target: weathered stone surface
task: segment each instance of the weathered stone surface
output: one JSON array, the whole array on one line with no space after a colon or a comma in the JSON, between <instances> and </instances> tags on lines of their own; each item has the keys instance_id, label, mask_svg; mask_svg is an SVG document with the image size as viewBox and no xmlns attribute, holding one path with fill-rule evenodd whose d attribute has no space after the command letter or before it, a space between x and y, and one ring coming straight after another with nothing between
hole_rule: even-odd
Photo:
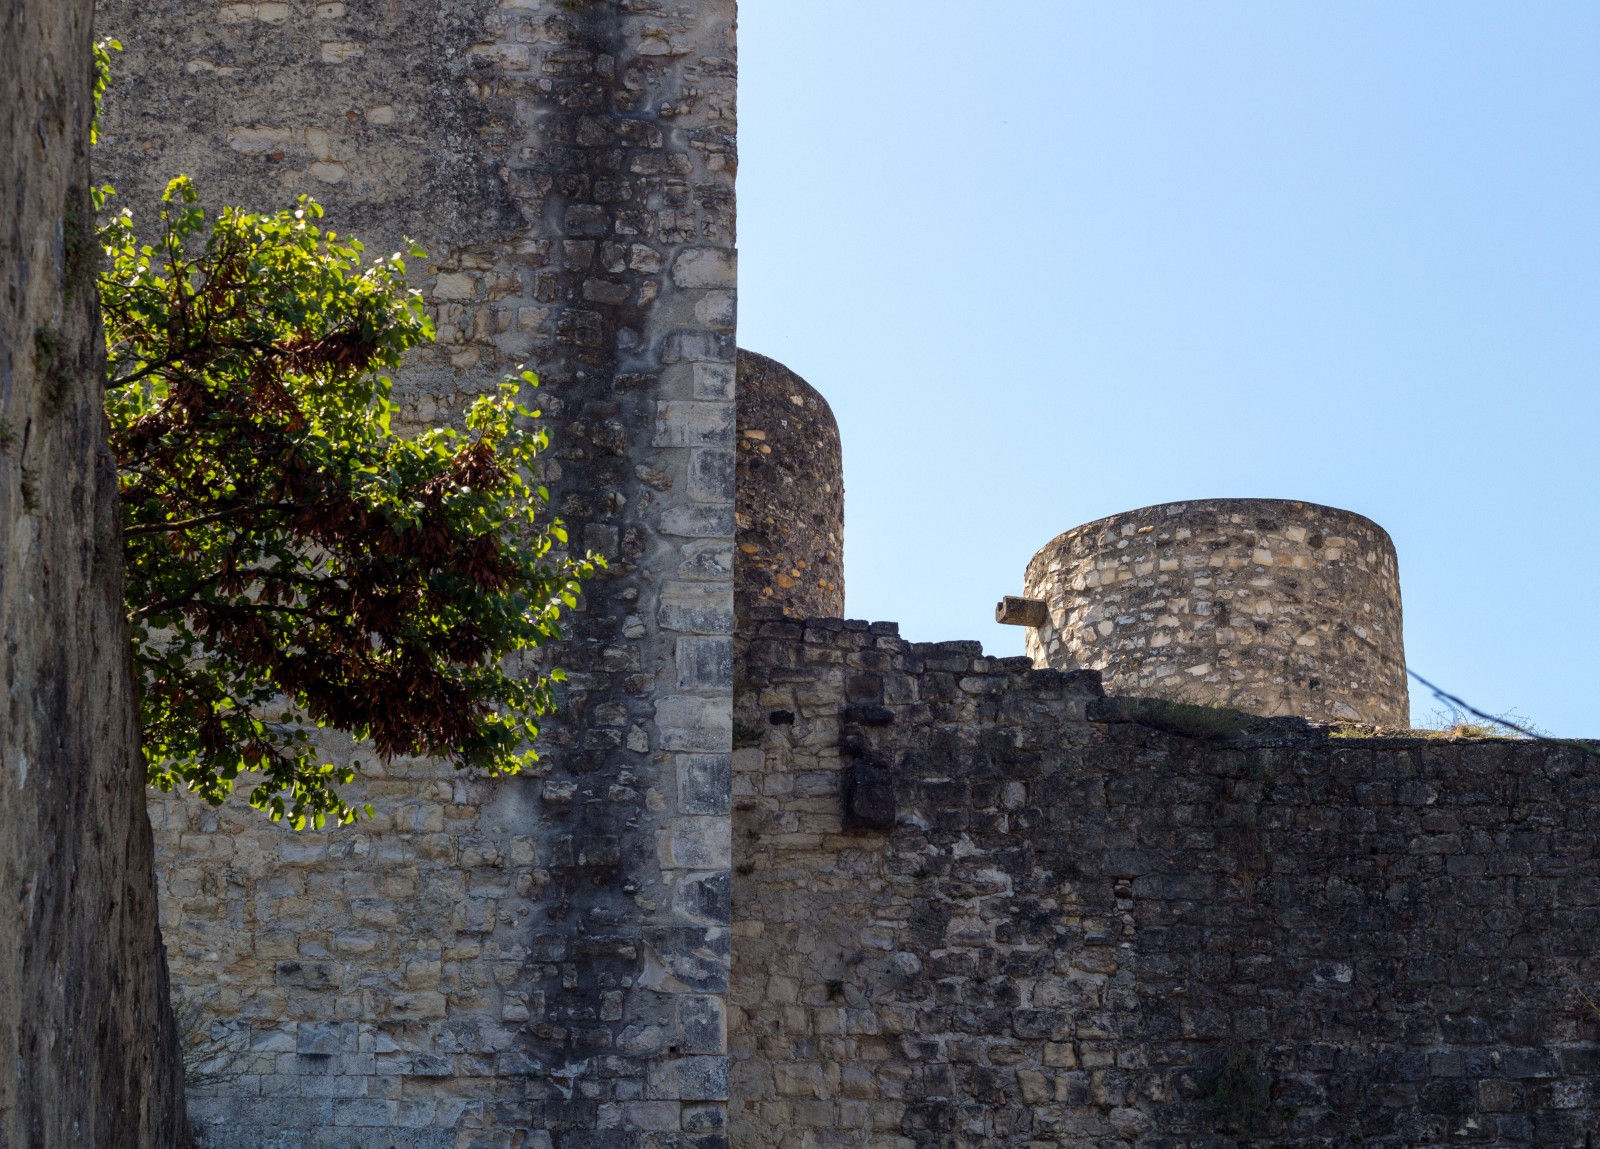
<instances>
[{"instance_id":1,"label":"weathered stone surface","mask_svg":"<svg viewBox=\"0 0 1600 1149\"><path fill-rule=\"evenodd\" d=\"M799 376L771 359L740 349L737 362L736 607L741 621L753 611L776 609L791 617L838 617L844 613L843 533L844 497L840 433L826 400Z\"/></svg>"},{"instance_id":2,"label":"weathered stone surface","mask_svg":"<svg viewBox=\"0 0 1600 1149\"><path fill-rule=\"evenodd\" d=\"M995 617L996 622L1007 625L1018 625L1038 628L1046 626L1049 620L1048 605L1041 600L1030 599L1018 596L1005 596L996 604Z\"/></svg>"},{"instance_id":3,"label":"weathered stone surface","mask_svg":"<svg viewBox=\"0 0 1600 1149\"><path fill-rule=\"evenodd\" d=\"M844 826L849 829L886 831L893 828L896 818L896 808L892 770L886 764L865 760L859 760L852 763L842 780L844 804Z\"/></svg>"},{"instance_id":4,"label":"weathered stone surface","mask_svg":"<svg viewBox=\"0 0 1600 1149\"><path fill-rule=\"evenodd\" d=\"M883 625L771 620L739 636L735 771L734 965L729 1018L733 1141L746 1149L807 1149L815 1145L1008 1149L1235 1146L1582 1145L1600 1122L1600 1043L1590 1005L1600 973L1592 935L1600 923L1600 775L1581 750L1528 742L1335 739L1302 723L1294 736L1216 741L1179 736L1116 718L1092 673L1029 669L1026 659L987 659L975 643L908 644ZM846 833L847 778L860 760L891 765L897 814L891 832ZM860 721L879 708L891 721Z\"/></svg>"},{"instance_id":5,"label":"weathered stone surface","mask_svg":"<svg viewBox=\"0 0 1600 1149\"><path fill-rule=\"evenodd\" d=\"M1501 743L1344 742L1287 719L1242 740L1201 741L1128 720L1143 712L1103 693L1098 672L987 658L977 643L908 644L886 622L764 620L752 604L837 615L843 608L838 440L825 403L778 364L734 351L732 3L433 0L431 5L108 0L106 23L130 44L112 154L137 206L175 169L195 172L214 199L270 208L303 189L323 196L335 225L391 245L408 230L435 254L419 269L442 336L398 380L410 425L448 421L501 370L532 357L557 443L547 477L575 535L613 558L613 576L591 587L560 659L573 676L535 775L496 781L463 777L434 762L368 763L353 797L375 803L379 818L346 831L292 836L239 809L160 799L163 904L180 979L205 1001L214 1034L243 1048L245 1075L194 1100L215 1149L723 1149L863 1149L1291 1146L1581 1144L1600 1118L1600 1048L1578 987L1596 986L1597 785L1575 751ZM1216 522L1226 578L1177 565L1200 600L1234 603L1247 585L1289 616L1321 597L1367 602L1327 570L1340 562L1372 582L1382 656L1370 695L1394 702L1400 626L1391 552L1354 529L1314 542L1301 521ZM1112 588L1155 589L1164 562L1111 558ZM737 580L742 632L729 640Z\"/></svg>"},{"instance_id":6,"label":"weathered stone surface","mask_svg":"<svg viewBox=\"0 0 1600 1149\"><path fill-rule=\"evenodd\" d=\"M1023 594L1048 605L1048 618L1027 636L1027 651L1039 666L1099 669L1112 692L1238 708L1253 714L1349 721L1405 729L1409 721L1398 567L1393 544L1383 529L1361 515L1310 503L1262 499L1226 499L1164 504L1109 517L1064 533L1038 552L1028 566Z\"/></svg>"},{"instance_id":7,"label":"weathered stone surface","mask_svg":"<svg viewBox=\"0 0 1600 1149\"><path fill-rule=\"evenodd\" d=\"M611 570L589 588L556 661L571 673L538 776L496 781L463 777L434 762L369 763L356 791L380 816L349 830L294 836L233 805L215 812L182 798L158 801L165 914L177 981L204 1002L215 1032L238 1035L249 1049L245 1076L196 1100L213 1147L416 1146L717 1146L721 1030L679 1010L684 993L718 994L727 981L727 803L709 792L729 751L733 548L734 0L557 3L553 0L219 4L203 0L104 0L99 25L125 42L106 126L107 176L142 220L169 176L190 173L208 202L275 210L310 192L327 207L326 225L390 252L409 235L429 252L409 267L437 322L438 344L418 350L395 381L405 427L459 422L465 404L526 362L542 376L538 405L555 441L542 476L576 543L605 553Z\"/></svg>"},{"instance_id":8,"label":"weathered stone surface","mask_svg":"<svg viewBox=\"0 0 1600 1149\"><path fill-rule=\"evenodd\" d=\"M157 924L150 826L144 814L144 771L138 749L120 571L115 469L106 446L102 353L96 312L89 162L91 5L85 0L27 0L8 4L0 18L0 398L0 672L5 701L0 720L0 1073L0 1145L46 1149L163 1149L187 1144L178 1054Z\"/></svg>"}]
</instances>

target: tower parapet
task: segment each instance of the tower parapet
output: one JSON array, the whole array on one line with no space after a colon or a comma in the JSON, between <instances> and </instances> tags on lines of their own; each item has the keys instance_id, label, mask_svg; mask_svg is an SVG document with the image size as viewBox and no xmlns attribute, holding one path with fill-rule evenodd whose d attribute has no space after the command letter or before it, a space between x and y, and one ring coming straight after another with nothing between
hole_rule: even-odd
<instances>
[{"instance_id":1,"label":"tower parapet","mask_svg":"<svg viewBox=\"0 0 1600 1149\"><path fill-rule=\"evenodd\" d=\"M1065 532L1040 550L1027 567L1023 603L1002 603L1002 620L1028 624L1027 652L1040 667L1100 669L1111 693L1168 698L1268 715L1298 715L1321 721L1355 721L1393 727L1409 725L1397 559L1392 541L1382 527L1352 512L1305 502L1258 499L1222 499L1169 503L1118 514Z\"/></svg>"}]
</instances>

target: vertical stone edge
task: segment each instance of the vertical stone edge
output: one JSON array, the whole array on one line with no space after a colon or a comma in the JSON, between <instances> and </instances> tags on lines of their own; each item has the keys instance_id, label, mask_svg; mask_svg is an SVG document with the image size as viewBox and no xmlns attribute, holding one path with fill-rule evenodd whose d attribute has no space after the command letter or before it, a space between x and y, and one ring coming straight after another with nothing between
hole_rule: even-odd
<instances>
[{"instance_id":1,"label":"vertical stone edge","mask_svg":"<svg viewBox=\"0 0 1600 1149\"><path fill-rule=\"evenodd\" d=\"M693 102L698 113L670 130L689 158L688 191L695 205L673 206L674 188L663 186L662 237L678 241L664 268L661 297L649 313L643 343L659 350L660 373L650 443L659 467L681 480L659 504L656 622L660 629L658 688L654 717L657 759L665 769L658 781L669 813L656 832L660 881L671 897L658 904L657 923L648 928L640 990L655 998L651 1010L670 1012L673 1040L649 1068L644 1098L625 1114L623 1124L641 1133L672 1128L700 1147L726 1144L728 1081L726 1012L731 962L731 766L733 691L734 375L737 279L733 200L736 160L734 3L726 0L699 7L698 24L664 35L661 20L643 11L627 20L626 38L637 59L678 58L682 63L677 93L663 92L658 114L675 118Z\"/></svg>"},{"instance_id":2,"label":"vertical stone edge","mask_svg":"<svg viewBox=\"0 0 1600 1149\"><path fill-rule=\"evenodd\" d=\"M671 11L648 0L573 8L563 39L540 39L529 52L520 121L529 127L530 185L550 188L535 214L560 263L546 281L554 298L537 341L550 349L540 368L563 398L568 422L556 432L570 460L552 490L577 543L606 553L612 568L591 590L571 655L590 682L556 769L608 782L610 801L586 803L571 816L577 865L565 871L562 981L546 983L548 1035L530 1050L559 1095L545 1094L544 1123L554 1146L668 1144L712 1149L725 1141L727 1082L725 1005L729 976L730 823L727 798L732 724L733 373L736 278L733 221L735 67L732 0ZM625 474L603 459L620 455Z\"/></svg>"}]
</instances>

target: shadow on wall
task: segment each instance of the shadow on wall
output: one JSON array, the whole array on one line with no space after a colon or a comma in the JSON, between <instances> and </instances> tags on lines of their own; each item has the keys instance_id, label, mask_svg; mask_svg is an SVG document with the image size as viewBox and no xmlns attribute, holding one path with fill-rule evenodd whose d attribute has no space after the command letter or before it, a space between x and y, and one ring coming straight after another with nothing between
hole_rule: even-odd
<instances>
[{"instance_id":1,"label":"shadow on wall","mask_svg":"<svg viewBox=\"0 0 1600 1149\"><path fill-rule=\"evenodd\" d=\"M736 651L731 1130L740 1147L770 1149L851 1135L850 1144L998 1149L1173 1144L1209 1149L1256 1143L1300 1149L1434 1145L1581 1145L1600 1124L1600 1025L1584 998L1600 980L1595 863L1600 853L1600 776L1583 749L1524 741L1344 738L1299 719L1240 716L1220 725L1191 726L1182 706L1103 697L1096 672L1033 669L1027 659L987 659L977 643L909 644L887 623L767 618L741 632Z\"/></svg>"}]
</instances>

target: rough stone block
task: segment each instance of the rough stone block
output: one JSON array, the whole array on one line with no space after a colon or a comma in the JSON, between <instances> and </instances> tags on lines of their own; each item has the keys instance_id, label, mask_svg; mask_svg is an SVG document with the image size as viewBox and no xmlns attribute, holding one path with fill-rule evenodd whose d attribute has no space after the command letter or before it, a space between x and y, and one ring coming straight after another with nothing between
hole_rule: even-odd
<instances>
[{"instance_id":1,"label":"rough stone block","mask_svg":"<svg viewBox=\"0 0 1600 1149\"><path fill-rule=\"evenodd\" d=\"M693 363L692 384L694 396L698 399L711 400L730 400L734 399L735 375L735 365L730 363L706 362Z\"/></svg>"},{"instance_id":2,"label":"rough stone block","mask_svg":"<svg viewBox=\"0 0 1600 1149\"><path fill-rule=\"evenodd\" d=\"M661 699L657 702L655 717L660 736L660 747L670 751L726 753L730 750L732 731L731 707L725 698L677 696Z\"/></svg>"},{"instance_id":3,"label":"rough stone block","mask_svg":"<svg viewBox=\"0 0 1600 1149\"><path fill-rule=\"evenodd\" d=\"M688 493L691 498L708 502L726 503L734 500L735 455L733 451L720 448L704 448L691 451L688 478Z\"/></svg>"},{"instance_id":4,"label":"rough stone block","mask_svg":"<svg viewBox=\"0 0 1600 1149\"><path fill-rule=\"evenodd\" d=\"M698 923L704 926L719 926L729 920L730 904L730 878L727 869L703 873L679 872L673 886L673 909L684 920Z\"/></svg>"},{"instance_id":5,"label":"rough stone block","mask_svg":"<svg viewBox=\"0 0 1600 1149\"><path fill-rule=\"evenodd\" d=\"M298 1024L294 1049L296 1053L303 1056L330 1056L355 1049L355 1026L331 1022L302 1022Z\"/></svg>"},{"instance_id":6,"label":"rough stone block","mask_svg":"<svg viewBox=\"0 0 1600 1149\"><path fill-rule=\"evenodd\" d=\"M675 926L671 927L653 927L645 931L643 974L640 983L650 989L669 994L719 994L727 990L729 967L729 934L725 928L714 926L704 927Z\"/></svg>"},{"instance_id":7,"label":"rough stone block","mask_svg":"<svg viewBox=\"0 0 1600 1149\"><path fill-rule=\"evenodd\" d=\"M728 635L733 625L733 607L731 591L724 585L710 583L673 580L662 587L658 609L658 620L665 629L691 634Z\"/></svg>"},{"instance_id":8,"label":"rough stone block","mask_svg":"<svg viewBox=\"0 0 1600 1149\"><path fill-rule=\"evenodd\" d=\"M675 759L677 772L678 808L681 814L703 816L719 816L728 814L730 801L732 755L715 754L711 755L680 755Z\"/></svg>"},{"instance_id":9,"label":"rough stone block","mask_svg":"<svg viewBox=\"0 0 1600 1149\"><path fill-rule=\"evenodd\" d=\"M891 831L896 823L897 810L893 771L885 764L862 760L854 762L850 767L844 793L844 823L847 828L863 831Z\"/></svg>"},{"instance_id":10,"label":"rough stone block","mask_svg":"<svg viewBox=\"0 0 1600 1149\"><path fill-rule=\"evenodd\" d=\"M693 690L731 690L733 677L732 650L732 637L684 637L676 639L677 684L680 689ZM683 626L672 629L688 629Z\"/></svg>"},{"instance_id":11,"label":"rough stone block","mask_svg":"<svg viewBox=\"0 0 1600 1149\"><path fill-rule=\"evenodd\" d=\"M728 1066L726 1057L714 1056L684 1057L658 1062L651 1066L648 1087L649 1095L658 1098L670 1098L687 1101L726 1101L728 1094Z\"/></svg>"},{"instance_id":12,"label":"rough stone block","mask_svg":"<svg viewBox=\"0 0 1600 1149\"><path fill-rule=\"evenodd\" d=\"M676 573L680 579L725 583L733 577L735 566L732 540L701 540L684 546L681 551L682 559Z\"/></svg>"},{"instance_id":13,"label":"rough stone block","mask_svg":"<svg viewBox=\"0 0 1600 1149\"><path fill-rule=\"evenodd\" d=\"M704 361L725 362L733 360L735 352L734 342L730 333L716 331L685 331L673 333L667 340L662 350L662 362L669 365L682 362L700 362Z\"/></svg>"},{"instance_id":14,"label":"rough stone block","mask_svg":"<svg viewBox=\"0 0 1600 1149\"><path fill-rule=\"evenodd\" d=\"M665 845L662 860L663 868L703 870L727 869L731 864L731 831L728 819L721 817L684 816L677 819L664 833Z\"/></svg>"},{"instance_id":15,"label":"rough stone block","mask_svg":"<svg viewBox=\"0 0 1600 1149\"><path fill-rule=\"evenodd\" d=\"M660 528L663 535L680 537L732 539L734 532L734 509L731 503L724 506L706 504L685 506L671 506L662 514Z\"/></svg>"},{"instance_id":16,"label":"rough stone block","mask_svg":"<svg viewBox=\"0 0 1600 1149\"><path fill-rule=\"evenodd\" d=\"M691 995L680 998L677 1005L678 1020L682 1037L682 1053L702 1055L707 1054L721 1055L726 1053L726 1032L725 1013L721 998L707 995Z\"/></svg>"},{"instance_id":17,"label":"rough stone block","mask_svg":"<svg viewBox=\"0 0 1600 1149\"><path fill-rule=\"evenodd\" d=\"M731 250L722 248L690 248L681 252L674 261L672 275L674 284L681 288L727 288L735 286L737 281L737 265L735 255Z\"/></svg>"},{"instance_id":18,"label":"rough stone block","mask_svg":"<svg viewBox=\"0 0 1600 1149\"><path fill-rule=\"evenodd\" d=\"M694 400L658 401L652 443L659 447L727 447L734 439L734 407L732 403Z\"/></svg>"}]
</instances>

